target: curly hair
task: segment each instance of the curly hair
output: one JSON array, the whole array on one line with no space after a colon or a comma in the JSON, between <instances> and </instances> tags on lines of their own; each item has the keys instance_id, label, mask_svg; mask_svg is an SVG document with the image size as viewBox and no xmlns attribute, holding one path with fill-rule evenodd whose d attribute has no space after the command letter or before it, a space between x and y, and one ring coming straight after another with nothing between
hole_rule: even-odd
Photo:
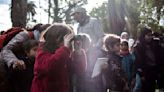
<instances>
[{"instance_id":1,"label":"curly hair","mask_svg":"<svg viewBox=\"0 0 164 92\"><path fill-rule=\"evenodd\" d=\"M110 50L109 46L110 47L113 48L113 47L116 43L120 42L120 37L114 34L107 34L104 39L105 48L108 50Z\"/></svg>"}]
</instances>

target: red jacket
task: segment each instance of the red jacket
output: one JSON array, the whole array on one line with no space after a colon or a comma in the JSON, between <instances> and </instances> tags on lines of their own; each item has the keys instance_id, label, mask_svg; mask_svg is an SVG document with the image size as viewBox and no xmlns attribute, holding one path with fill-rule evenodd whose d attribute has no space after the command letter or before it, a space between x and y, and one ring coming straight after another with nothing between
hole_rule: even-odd
<instances>
[{"instance_id":1,"label":"red jacket","mask_svg":"<svg viewBox=\"0 0 164 92\"><path fill-rule=\"evenodd\" d=\"M55 51L55 53L44 52L42 49L43 48L39 48L37 52L36 59L34 67L34 76L31 89L31 92L69 92L69 85L68 70L67 61L68 61L71 59L69 58L70 54L70 50L67 48L63 46L61 47Z\"/></svg>"}]
</instances>

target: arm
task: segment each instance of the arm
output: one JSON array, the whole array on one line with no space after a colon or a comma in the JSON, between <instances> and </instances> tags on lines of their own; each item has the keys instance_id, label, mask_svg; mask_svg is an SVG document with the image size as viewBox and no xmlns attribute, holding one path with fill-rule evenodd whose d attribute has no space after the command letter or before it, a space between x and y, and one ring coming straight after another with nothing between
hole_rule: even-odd
<instances>
[{"instance_id":1,"label":"arm","mask_svg":"<svg viewBox=\"0 0 164 92\"><path fill-rule=\"evenodd\" d=\"M71 45L70 45L71 43L70 42L73 37L73 34L67 34L69 35L65 35L64 38L64 46L61 46L57 49L56 50L54 53L51 53L47 51L44 51L43 48L39 48L36 55L35 65L34 68L39 70L36 71L49 72L51 70L57 70L53 68L59 67L57 68L61 68L66 65L68 60L71 60L69 59L70 55L70 51Z\"/></svg>"},{"instance_id":2,"label":"arm","mask_svg":"<svg viewBox=\"0 0 164 92\"><path fill-rule=\"evenodd\" d=\"M137 73L141 76L143 76L143 66L144 60L142 59L146 58L144 56L144 52L141 46L137 46L134 50L135 60L134 64L135 62L135 68L137 69L135 69Z\"/></svg>"},{"instance_id":3,"label":"arm","mask_svg":"<svg viewBox=\"0 0 164 92\"><path fill-rule=\"evenodd\" d=\"M16 36L11 39L11 41L9 41L9 43L3 48L1 54L2 52L2 57L4 61L5 61L9 68L12 64L14 63L12 62L15 62L19 60L14 54L12 51L12 49L15 45L16 47L16 44L27 40L29 39L28 34L28 32L27 34L24 30L23 32L18 33Z\"/></svg>"}]
</instances>

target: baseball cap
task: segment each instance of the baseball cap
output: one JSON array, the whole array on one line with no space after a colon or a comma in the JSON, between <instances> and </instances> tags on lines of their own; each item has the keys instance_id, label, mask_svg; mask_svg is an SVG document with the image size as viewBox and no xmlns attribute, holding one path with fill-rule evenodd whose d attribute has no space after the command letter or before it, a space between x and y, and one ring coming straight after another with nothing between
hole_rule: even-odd
<instances>
[{"instance_id":1,"label":"baseball cap","mask_svg":"<svg viewBox=\"0 0 164 92\"><path fill-rule=\"evenodd\" d=\"M82 7L79 7L75 8L73 12L72 11L71 16L78 12L82 13L86 13L86 9Z\"/></svg>"}]
</instances>

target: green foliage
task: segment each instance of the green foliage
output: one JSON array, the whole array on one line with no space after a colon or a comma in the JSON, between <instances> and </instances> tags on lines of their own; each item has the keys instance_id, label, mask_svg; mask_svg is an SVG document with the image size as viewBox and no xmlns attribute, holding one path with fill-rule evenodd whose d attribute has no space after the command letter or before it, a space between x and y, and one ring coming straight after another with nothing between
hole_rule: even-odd
<instances>
[{"instance_id":1,"label":"green foliage","mask_svg":"<svg viewBox=\"0 0 164 92\"><path fill-rule=\"evenodd\" d=\"M161 31L159 30L160 28L159 21L162 20L164 20L164 12L163 14L164 10L164 1L162 0L142 0L141 5L139 9L140 9L140 21L141 21L140 23L144 25L146 25L152 28L153 31ZM163 24L162 26L164 26Z\"/></svg>"},{"instance_id":2,"label":"green foliage","mask_svg":"<svg viewBox=\"0 0 164 92\"><path fill-rule=\"evenodd\" d=\"M119 19L120 18L122 19L118 21L124 21L126 22L126 24L122 30L127 31L131 34L131 36L135 38L137 34L137 32L139 25L146 25L152 28L153 31L159 31L163 25L159 25L159 21L162 20L164 20L164 0L107 0L109 1L102 4L102 5L96 8L93 8L93 9L90 13L91 16L96 17L102 20L104 28L105 31L108 32L114 28L111 29L111 27L110 23L113 22L112 24L119 25L113 27L119 27L120 24L117 24L119 23L115 21ZM116 28L116 32L118 29L119 28ZM125 22L121 22L123 23ZM120 17L121 16L123 17ZM123 27L123 24L122 25Z\"/></svg>"},{"instance_id":3,"label":"green foliage","mask_svg":"<svg viewBox=\"0 0 164 92\"><path fill-rule=\"evenodd\" d=\"M94 17L101 19L105 19L103 18L107 17L107 2L104 2L102 5L96 8L93 8L91 12L89 14Z\"/></svg>"},{"instance_id":4,"label":"green foliage","mask_svg":"<svg viewBox=\"0 0 164 92\"><path fill-rule=\"evenodd\" d=\"M107 13L108 12L107 9L107 2L104 2L102 5L96 8L91 9L93 10L88 14L91 15L93 17L100 19L102 23L103 29L104 32L108 33L108 26Z\"/></svg>"},{"instance_id":5,"label":"green foliage","mask_svg":"<svg viewBox=\"0 0 164 92\"><path fill-rule=\"evenodd\" d=\"M49 13L48 16L49 14L49 18L50 16L53 20L53 22L59 22L66 21L64 22L69 23L71 21L71 17L70 14L72 9L78 6L81 6L87 3L87 0L52 0L54 2L50 2L52 1L50 0L49 1L49 5L50 5L48 10L45 11Z\"/></svg>"}]
</instances>

